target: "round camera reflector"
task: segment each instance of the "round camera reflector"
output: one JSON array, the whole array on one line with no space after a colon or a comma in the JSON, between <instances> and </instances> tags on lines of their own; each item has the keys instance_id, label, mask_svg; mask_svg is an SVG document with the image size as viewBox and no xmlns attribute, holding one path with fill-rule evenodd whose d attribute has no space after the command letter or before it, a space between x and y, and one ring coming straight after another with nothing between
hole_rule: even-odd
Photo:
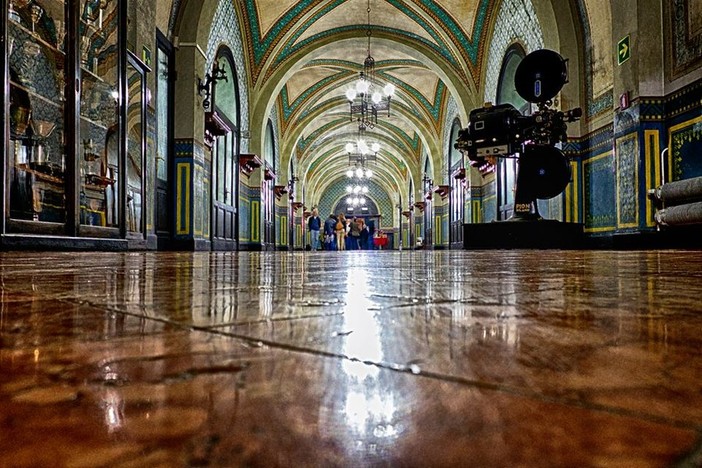
<instances>
[{"instance_id":1,"label":"round camera reflector","mask_svg":"<svg viewBox=\"0 0 702 468\"><path fill-rule=\"evenodd\" d=\"M556 96L568 80L566 61L561 55L554 51L547 49L540 49L529 54L520 62L515 73L515 87L519 95L527 101L535 103L545 102Z\"/></svg>"},{"instance_id":2,"label":"round camera reflector","mask_svg":"<svg viewBox=\"0 0 702 468\"><path fill-rule=\"evenodd\" d=\"M551 146L530 144L525 146L524 151L519 161L520 180L526 180L534 197L540 199L550 199L562 193L570 182L571 174L571 169L569 161L559 149Z\"/></svg>"}]
</instances>

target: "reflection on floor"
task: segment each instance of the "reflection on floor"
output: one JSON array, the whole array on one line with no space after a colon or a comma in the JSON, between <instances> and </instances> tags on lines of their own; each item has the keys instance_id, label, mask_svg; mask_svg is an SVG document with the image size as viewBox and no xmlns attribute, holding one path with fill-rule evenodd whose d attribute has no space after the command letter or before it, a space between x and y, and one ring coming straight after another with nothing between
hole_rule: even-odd
<instances>
[{"instance_id":1,"label":"reflection on floor","mask_svg":"<svg viewBox=\"0 0 702 468\"><path fill-rule=\"evenodd\" d=\"M575 251L406 252L192 253L0 253L0 466L369 466L697 466L702 464L702 251L603 252Z\"/></svg>"}]
</instances>

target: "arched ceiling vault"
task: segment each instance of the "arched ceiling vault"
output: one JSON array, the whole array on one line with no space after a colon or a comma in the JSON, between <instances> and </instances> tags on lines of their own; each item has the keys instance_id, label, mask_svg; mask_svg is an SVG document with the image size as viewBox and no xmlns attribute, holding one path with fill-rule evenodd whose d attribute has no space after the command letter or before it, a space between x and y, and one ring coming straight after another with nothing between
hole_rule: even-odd
<instances>
[{"instance_id":1,"label":"arched ceiling vault","mask_svg":"<svg viewBox=\"0 0 702 468\"><path fill-rule=\"evenodd\" d=\"M352 139L358 126L349 120L349 108L344 94L357 78L368 49L367 0L243 0L234 2L247 46L246 56L251 86L250 117L250 151L260 153L266 122L275 106L278 119L281 180L288 180L289 159L293 158L306 195L319 198L330 180L348 168L348 158L344 146ZM379 141L383 147L374 168L377 179L391 193L407 187L410 178L416 179L421 169L420 156L430 154L436 166L440 164L447 104L451 95L455 101L462 121L467 121L467 110L482 104L476 84L481 72L486 31L497 0L370 0L371 16L371 53L376 61L376 73L380 83L392 82L396 89L389 118L381 114L379 124L366 135L369 140Z\"/></svg>"}]
</instances>

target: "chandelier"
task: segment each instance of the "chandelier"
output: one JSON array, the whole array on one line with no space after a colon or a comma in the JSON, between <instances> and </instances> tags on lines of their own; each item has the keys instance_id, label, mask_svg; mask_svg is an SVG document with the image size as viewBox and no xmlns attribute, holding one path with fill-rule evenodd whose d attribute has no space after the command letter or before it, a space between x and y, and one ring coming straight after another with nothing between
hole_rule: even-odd
<instances>
[{"instance_id":1,"label":"chandelier","mask_svg":"<svg viewBox=\"0 0 702 468\"><path fill-rule=\"evenodd\" d=\"M357 185L359 184L355 185L347 185L346 190L347 194L352 195L358 196L367 194L369 190L367 186L363 185Z\"/></svg>"},{"instance_id":2,"label":"chandelier","mask_svg":"<svg viewBox=\"0 0 702 468\"><path fill-rule=\"evenodd\" d=\"M361 180L365 178L369 179L373 176L373 172L369 169L367 169L361 166L357 166L355 169L349 169L345 172L348 178L356 178Z\"/></svg>"},{"instance_id":3,"label":"chandelier","mask_svg":"<svg viewBox=\"0 0 702 468\"><path fill-rule=\"evenodd\" d=\"M380 150L380 145L376 142L369 145L363 138L361 133L355 145L352 143L347 143L345 147L349 157L349 163L361 168L363 168L367 162L375 162L377 159L377 154Z\"/></svg>"},{"instance_id":4,"label":"chandelier","mask_svg":"<svg viewBox=\"0 0 702 468\"><path fill-rule=\"evenodd\" d=\"M371 46L370 46L372 31L370 21L370 0L368 0L368 4L367 11L368 19L366 35L368 39L367 56L364 62L363 68L354 87L346 90L346 96L350 104L350 119L353 121L355 117L361 131L369 128L373 128L377 125L378 111L382 111L387 110L389 118L390 114L390 106L391 98L395 90L394 84L388 83L383 88L383 93L374 89L377 84L377 80L375 74L375 61L371 54Z\"/></svg>"},{"instance_id":5,"label":"chandelier","mask_svg":"<svg viewBox=\"0 0 702 468\"><path fill-rule=\"evenodd\" d=\"M349 196L346 200L347 208L348 211L352 211L356 207L360 206L364 210L368 209L366 205L367 201L365 197L361 196L352 196L354 197Z\"/></svg>"}]
</instances>

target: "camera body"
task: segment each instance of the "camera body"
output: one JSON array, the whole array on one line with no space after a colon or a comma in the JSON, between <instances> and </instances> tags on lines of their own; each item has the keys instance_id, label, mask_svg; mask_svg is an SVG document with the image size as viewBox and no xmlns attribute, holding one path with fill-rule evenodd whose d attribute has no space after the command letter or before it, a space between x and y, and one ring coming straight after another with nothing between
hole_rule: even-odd
<instances>
[{"instance_id":1,"label":"camera body","mask_svg":"<svg viewBox=\"0 0 702 468\"><path fill-rule=\"evenodd\" d=\"M567 140L567 123L578 120L582 114L581 108L565 111L551 109L552 100L567 81L567 61L554 51L542 49L527 55L518 66L515 76L515 88L524 99L538 105L538 110L529 116L522 115L512 104L487 105L470 111L468 127L460 130L454 147L463 153L470 161L471 166L482 167L496 163L496 158L518 158L518 173L516 181L514 219L539 219L536 200L552 198L563 192L571 178L570 163L566 157L555 145Z\"/></svg>"}]
</instances>

